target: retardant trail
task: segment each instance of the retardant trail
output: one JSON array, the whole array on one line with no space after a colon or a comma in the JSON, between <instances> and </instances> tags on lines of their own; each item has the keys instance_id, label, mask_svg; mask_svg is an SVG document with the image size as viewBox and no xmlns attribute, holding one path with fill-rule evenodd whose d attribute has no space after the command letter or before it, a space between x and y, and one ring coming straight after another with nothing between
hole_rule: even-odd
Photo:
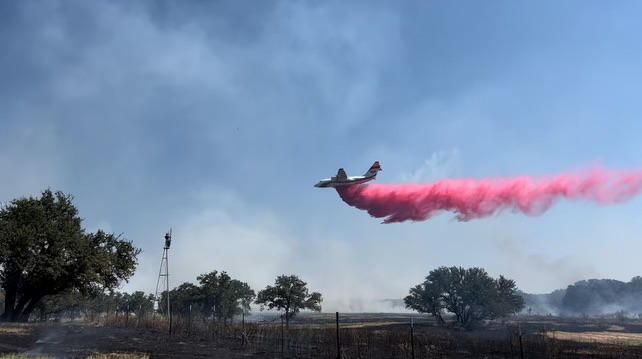
<instances>
[{"instance_id":1,"label":"retardant trail","mask_svg":"<svg viewBox=\"0 0 642 359\"><path fill-rule=\"evenodd\" d=\"M547 178L537 178L523 177L488 180L461 179L445 180L431 184L400 184L396 185L380 184L367 184L344 187L337 187L337 191L344 202L359 209L367 211L373 218L385 218L384 223L427 220L440 212L447 211L456 213L456 219L463 221L491 216L502 210L510 210L534 216L544 213L560 198L571 200L587 200L601 205L620 203L638 195L642 190L642 170L618 172L597 168L584 173L568 174Z\"/></svg>"}]
</instances>

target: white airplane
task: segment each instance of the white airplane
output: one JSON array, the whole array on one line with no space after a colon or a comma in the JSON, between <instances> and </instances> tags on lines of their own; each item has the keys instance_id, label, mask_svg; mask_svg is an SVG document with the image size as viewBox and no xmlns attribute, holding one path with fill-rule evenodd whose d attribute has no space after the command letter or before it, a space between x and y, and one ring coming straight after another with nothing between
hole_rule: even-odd
<instances>
[{"instance_id":1,"label":"white airplane","mask_svg":"<svg viewBox=\"0 0 642 359\"><path fill-rule=\"evenodd\" d=\"M346 173L343 168L339 168L337 175L327 179L323 179L313 186L316 187L322 188L331 187L346 186L358 184L363 183L370 181L375 180L378 172L383 170L380 166L379 161L376 161L363 176L354 176L348 177Z\"/></svg>"}]
</instances>

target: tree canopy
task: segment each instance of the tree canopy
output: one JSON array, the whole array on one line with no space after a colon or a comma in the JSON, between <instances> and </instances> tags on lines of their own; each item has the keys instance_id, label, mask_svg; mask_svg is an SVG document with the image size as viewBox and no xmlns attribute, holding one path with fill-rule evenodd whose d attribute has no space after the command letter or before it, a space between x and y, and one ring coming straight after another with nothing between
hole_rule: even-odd
<instances>
[{"instance_id":1,"label":"tree canopy","mask_svg":"<svg viewBox=\"0 0 642 359\"><path fill-rule=\"evenodd\" d=\"M524 300L516 293L517 289L514 281L501 276L497 279L491 278L483 268L468 268L454 267L441 267L430 272L424 282L410 289L409 295L403 299L407 308L415 310L421 313L430 313L441 324L445 323L443 315L447 312L452 313L460 325L465 328L470 328L476 323L484 319L493 319L509 315L521 311L524 306Z\"/></svg>"},{"instance_id":2,"label":"tree canopy","mask_svg":"<svg viewBox=\"0 0 642 359\"><path fill-rule=\"evenodd\" d=\"M99 230L94 233L84 231L77 209L72 202L73 197L59 191L55 193L48 189L42 192L40 198L28 197L15 199L0 208L0 284L5 293L4 311L0 319L6 321L26 321L37 305L44 297L75 289L83 295L94 295L108 289L113 291L123 280L127 280L134 274L137 264L137 255L141 252L131 242L113 234Z\"/></svg>"},{"instance_id":3,"label":"tree canopy","mask_svg":"<svg viewBox=\"0 0 642 359\"><path fill-rule=\"evenodd\" d=\"M558 289L548 294L534 294L520 293L524 298L527 307L533 308L531 313L570 316L582 315L591 316L614 315L634 315L642 317L642 277L636 275L628 282L611 279L593 279L581 280L569 285L563 289Z\"/></svg>"},{"instance_id":4,"label":"tree canopy","mask_svg":"<svg viewBox=\"0 0 642 359\"><path fill-rule=\"evenodd\" d=\"M231 278L226 271L219 272L215 270L209 273L199 275L197 278L199 285L187 282L182 284L170 291L170 304L174 313L187 314L190 310L190 305L192 312L200 314L204 316L214 316L217 320L224 320L232 319L235 315L250 311L250 304L256 296L255 292L250 288L248 284L239 280ZM162 293L159 307L159 311L163 311L167 304L167 297L166 293Z\"/></svg>"},{"instance_id":5,"label":"tree canopy","mask_svg":"<svg viewBox=\"0 0 642 359\"><path fill-rule=\"evenodd\" d=\"M213 308L213 313L217 319L230 319L235 315L249 311L251 302L256 296L255 292L251 289L247 283L232 278L224 271L219 274L216 270L199 276L197 278L201 287L203 298L203 305L208 313L210 308Z\"/></svg>"},{"instance_id":6,"label":"tree canopy","mask_svg":"<svg viewBox=\"0 0 642 359\"><path fill-rule=\"evenodd\" d=\"M295 316L302 309L309 309L320 313L321 309L322 295L318 292L308 293L307 283L302 280L296 275L282 275L276 278L274 286L268 286L264 289L259 291L255 303L260 305L262 311L266 306L270 309L285 310L284 316L286 321L286 325L289 326L289 320Z\"/></svg>"},{"instance_id":7,"label":"tree canopy","mask_svg":"<svg viewBox=\"0 0 642 359\"><path fill-rule=\"evenodd\" d=\"M615 312L619 310L637 312L642 312L642 306L640 303L642 299L642 278L638 277L633 277L630 282L626 282L610 279L592 279L579 281L567 287L562 303L564 311L570 314L605 314L609 312Z\"/></svg>"}]
</instances>

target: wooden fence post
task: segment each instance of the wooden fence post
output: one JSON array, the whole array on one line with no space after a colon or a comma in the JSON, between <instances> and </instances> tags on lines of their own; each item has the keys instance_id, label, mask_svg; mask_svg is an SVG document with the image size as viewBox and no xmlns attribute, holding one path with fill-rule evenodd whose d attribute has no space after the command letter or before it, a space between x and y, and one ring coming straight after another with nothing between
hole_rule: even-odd
<instances>
[{"instance_id":1,"label":"wooden fence post","mask_svg":"<svg viewBox=\"0 0 642 359\"><path fill-rule=\"evenodd\" d=\"M411 335L411 350L412 358L414 359L415 357L414 339L413 324L413 318L411 315L410 337Z\"/></svg>"},{"instance_id":2,"label":"wooden fence post","mask_svg":"<svg viewBox=\"0 0 642 359\"><path fill-rule=\"evenodd\" d=\"M336 328L337 346L337 359L341 359L340 341L339 324L339 312L336 312Z\"/></svg>"}]
</instances>

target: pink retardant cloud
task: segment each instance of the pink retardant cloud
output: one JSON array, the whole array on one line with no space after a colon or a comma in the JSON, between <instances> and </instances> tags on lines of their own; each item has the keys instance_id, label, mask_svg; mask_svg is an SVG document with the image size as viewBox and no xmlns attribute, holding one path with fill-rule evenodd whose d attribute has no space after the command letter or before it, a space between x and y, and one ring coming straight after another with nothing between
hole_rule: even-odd
<instances>
[{"instance_id":1,"label":"pink retardant cloud","mask_svg":"<svg viewBox=\"0 0 642 359\"><path fill-rule=\"evenodd\" d=\"M456 219L463 221L491 216L503 210L510 210L532 216L540 215L549 209L559 199L590 201L600 205L614 204L626 201L639 194L642 189L642 170L615 172L598 168L581 174L563 174L555 177L545 178L517 177L490 180L460 179L445 180L431 184L400 184L358 185L346 187L338 187L337 191L344 202L359 209L367 211L374 218L385 218L384 223L411 221L424 221L441 212L446 211L456 213Z\"/></svg>"}]
</instances>

